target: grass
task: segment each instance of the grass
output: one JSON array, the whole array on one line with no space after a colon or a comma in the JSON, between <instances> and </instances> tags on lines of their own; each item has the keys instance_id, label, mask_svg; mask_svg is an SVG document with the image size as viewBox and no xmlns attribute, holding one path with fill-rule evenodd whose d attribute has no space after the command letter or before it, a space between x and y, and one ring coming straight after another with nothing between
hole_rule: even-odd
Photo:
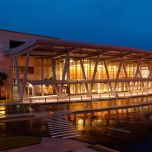
<instances>
[{"instance_id":1,"label":"grass","mask_svg":"<svg viewBox=\"0 0 152 152\"><path fill-rule=\"evenodd\" d=\"M35 144L39 144L41 142L41 138L39 137L30 137L26 136L28 137L24 136L1 136L0 139L0 151L10 149L16 148L24 146L26 146Z\"/></svg>"}]
</instances>

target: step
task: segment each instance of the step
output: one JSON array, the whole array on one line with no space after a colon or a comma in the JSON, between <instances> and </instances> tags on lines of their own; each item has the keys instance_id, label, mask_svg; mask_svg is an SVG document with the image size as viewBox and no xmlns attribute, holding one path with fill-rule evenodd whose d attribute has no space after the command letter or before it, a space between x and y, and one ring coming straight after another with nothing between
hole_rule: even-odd
<instances>
[{"instance_id":1,"label":"step","mask_svg":"<svg viewBox=\"0 0 152 152\"><path fill-rule=\"evenodd\" d=\"M78 135L78 133L64 133L66 134L54 135L50 137L58 137L71 136Z\"/></svg>"},{"instance_id":2,"label":"step","mask_svg":"<svg viewBox=\"0 0 152 152\"><path fill-rule=\"evenodd\" d=\"M68 115L68 113L56 113L58 114L53 114L52 117L56 117L60 116L63 117L64 115L64 117Z\"/></svg>"},{"instance_id":3,"label":"step","mask_svg":"<svg viewBox=\"0 0 152 152\"><path fill-rule=\"evenodd\" d=\"M49 119L66 119L68 117L64 116L53 116Z\"/></svg>"},{"instance_id":4,"label":"step","mask_svg":"<svg viewBox=\"0 0 152 152\"><path fill-rule=\"evenodd\" d=\"M52 127L54 126L49 126L49 129L61 129L65 128L69 129L72 128L76 128L73 126L56 126Z\"/></svg>"},{"instance_id":5,"label":"step","mask_svg":"<svg viewBox=\"0 0 152 152\"><path fill-rule=\"evenodd\" d=\"M61 120L51 120L47 122L70 122L67 120L59 119Z\"/></svg>"},{"instance_id":6,"label":"step","mask_svg":"<svg viewBox=\"0 0 152 152\"><path fill-rule=\"evenodd\" d=\"M68 130L70 131L61 131L52 133L52 132L49 134L54 135L67 133L79 133L75 130L76 131L72 130Z\"/></svg>"},{"instance_id":7,"label":"step","mask_svg":"<svg viewBox=\"0 0 152 152\"><path fill-rule=\"evenodd\" d=\"M73 128L71 129L67 128L69 129L64 129L52 130L48 131L51 133L62 132L74 131L78 131L77 130Z\"/></svg>"},{"instance_id":8,"label":"step","mask_svg":"<svg viewBox=\"0 0 152 152\"><path fill-rule=\"evenodd\" d=\"M65 139L76 137L81 136L79 134L77 135L70 136L62 137Z\"/></svg>"},{"instance_id":9,"label":"step","mask_svg":"<svg viewBox=\"0 0 152 152\"><path fill-rule=\"evenodd\" d=\"M55 122L56 121L52 122L48 122L48 124L73 124L71 122L65 121L61 121Z\"/></svg>"},{"instance_id":10,"label":"step","mask_svg":"<svg viewBox=\"0 0 152 152\"><path fill-rule=\"evenodd\" d=\"M68 114L72 112L66 111L58 111L53 113L54 115L59 114Z\"/></svg>"},{"instance_id":11,"label":"step","mask_svg":"<svg viewBox=\"0 0 152 152\"><path fill-rule=\"evenodd\" d=\"M65 128L49 128L50 133L51 132L63 130L65 131L72 130L76 130L76 128L72 127L71 128L67 127Z\"/></svg>"},{"instance_id":12,"label":"step","mask_svg":"<svg viewBox=\"0 0 152 152\"><path fill-rule=\"evenodd\" d=\"M47 124L53 126L60 125L73 125L71 123L67 122L62 122L58 123L49 123Z\"/></svg>"}]
</instances>

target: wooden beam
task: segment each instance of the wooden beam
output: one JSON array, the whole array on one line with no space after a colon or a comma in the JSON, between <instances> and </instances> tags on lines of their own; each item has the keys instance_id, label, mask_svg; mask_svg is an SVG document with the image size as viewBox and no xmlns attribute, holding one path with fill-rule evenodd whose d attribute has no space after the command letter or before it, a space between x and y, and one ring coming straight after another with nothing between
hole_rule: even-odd
<instances>
[{"instance_id":1,"label":"wooden beam","mask_svg":"<svg viewBox=\"0 0 152 152\"><path fill-rule=\"evenodd\" d=\"M124 70L126 80L128 77L128 76L126 68L125 63L122 57L121 61L122 59L122 66ZM131 88L130 87L130 83L128 82L129 91Z\"/></svg>"},{"instance_id":2,"label":"wooden beam","mask_svg":"<svg viewBox=\"0 0 152 152\"><path fill-rule=\"evenodd\" d=\"M87 80L84 67L82 59L80 59L80 63L82 71L83 79L86 80ZM85 83L87 94L90 95L89 88L88 87L88 83Z\"/></svg>"},{"instance_id":3,"label":"wooden beam","mask_svg":"<svg viewBox=\"0 0 152 152\"><path fill-rule=\"evenodd\" d=\"M49 84L61 84L59 85L64 84L79 84L92 83L93 81L91 80L65 80L64 83L60 80L52 81L54 80L50 81L52 80L42 80L44 81L38 80L28 80L28 82L34 85ZM129 78L125 79L118 79L117 83L118 82L141 82L152 81L152 78L141 78L133 79L135 78L130 79L132 78ZM104 80L94 80L94 84L95 83L101 83L105 84L109 81L106 79ZM116 82L116 79L110 79L109 82Z\"/></svg>"},{"instance_id":4,"label":"wooden beam","mask_svg":"<svg viewBox=\"0 0 152 152\"><path fill-rule=\"evenodd\" d=\"M106 61L105 60L103 61L104 65L106 71L107 81L109 84L110 90L113 91L113 90L110 80L109 71L108 70Z\"/></svg>"},{"instance_id":5,"label":"wooden beam","mask_svg":"<svg viewBox=\"0 0 152 152\"><path fill-rule=\"evenodd\" d=\"M13 57L15 69L16 77L18 90L19 99L21 99L21 89L19 76L19 72L17 60L17 57Z\"/></svg>"},{"instance_id":6,"label":"wooden beam","mask_svg":"<svg viewBox=\"0 0 152 152\"><path fill-rule=\"evenodd\" d=\"M99 56L97 56L96 59L94 70L92 78L92 81L94 81L96 76L97 69L99 60ZM90 92L92 92L93 87L93 83L92 82Z\"/></svg>"},{"instance_id":7,"label":"wooden beam","mask_svg":"<svg viewBox=\"0 0 152 152\"><path fill-rule=\"evenodd\" d=\"M21 92L22 90L21 95L21 101L23 101L24 94L24 90L27 78L28 70L29 58L30 54L28 51L25 59L24 72L22 84L22 88Z\"/></svg>"},{"instance_id":8,"label":"wooden beam","mask_svg":"<svg viewBox=\"0 0 152 152\"><path fill-rule=\"evenodd\" d=\"M58 80L56 78L55 65L55 60L53 58L51 61L51 66L53 77L53 81L54 81ZM59 94L58 86L56 85L54 85L56 93L57 93L58 96Z\"/></svg>"},{"instance_id":9,"label":"wooden beam","mask_svg":"<svg viewBox=\"0 0 152 152\"><path fill-rule=\"evenodd\" d=\"M116 91L117 86L120 73L122 65L122 61L121 60L118 68L118 72L117 72L115 85L114 91Z\"/></svg>"},{"instance_id":10,"label":"wooden beam","mask_svg":"<svg viewBox=\"0 0 152 152\"><path fill-rule=\"evenodd\" d=\"M41 80L44 80L44 58L41 58ZM42 84L41 87L41 95L44 96L44 89Z\"/></svg>"},{"instance_id":11,"label":"wooden beam","mask_svg":"<svg viewBox=\"0 0 152 152\"><path fill-rule=\"evenodd\" d=\"M62 76L62 78L61 83L62 81L61 85L61 89L59 91L59 95L60 97L63 89L63 87L64 83L66 74L69 64L69 54L66 54L66 57L64 66Z\"/></svg>"},{"instance_id":12,"label":"wooden beam","mask_svg":"<svg viewBox=\"0 0 152 152\"><path fill-rule=\"evenodd\" d=\"M9 82L10 95L9 98L11 101L13 98L13 70L14 64L13 57L10 57L10 69Z\"/></svg>"}]
</instances>

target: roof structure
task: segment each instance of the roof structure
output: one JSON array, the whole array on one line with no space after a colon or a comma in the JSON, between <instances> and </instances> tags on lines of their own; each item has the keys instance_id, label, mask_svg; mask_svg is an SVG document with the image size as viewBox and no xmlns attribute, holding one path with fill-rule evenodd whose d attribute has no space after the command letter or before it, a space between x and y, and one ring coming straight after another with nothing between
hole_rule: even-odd
<instances>
[{"instance_id":1,"label":"roof structure","mask_svg":"<svg viewBox=\"0 0 152 152\"><path fill-rule=\"evenodd\" d=\"M10 49L5 51L6 56L7 55L16 55L23 54L28 51L31 51L30 55L35 56L49 58L62 58L66 56L68 54L70 58L75 58L75 59L79 58L86 59L90 58L94 58L99 55L99 59L108 60L115 60L123 58L124 59L128 61L135 61L139 60L142 61L151 62L152 60L152 51L148 50L139 49L123 47L120 47L108 45L104 45L87 43L77 42L67 41L55 38L39 36L40 35L33 35L29 34L30 37L28 41L27 41L23 44L15 48ZM23 34L24 35L29 35L24 33ZM11 31L5 31L8 32L13 32ZM14 32L12 33L17 33L15 32ZM21 34L23 33L18 33Z\"/></svg>"}]
</instances>

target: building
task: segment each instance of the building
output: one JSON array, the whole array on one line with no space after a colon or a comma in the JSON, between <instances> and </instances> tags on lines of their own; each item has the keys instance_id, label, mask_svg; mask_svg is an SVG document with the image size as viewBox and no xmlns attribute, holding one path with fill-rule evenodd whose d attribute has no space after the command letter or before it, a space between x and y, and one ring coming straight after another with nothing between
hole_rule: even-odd
<instances>
[{"instance_id":1,"label":"building","mask_svg":"<svg viewBox=\"0 0 152 152\"><path fill-rule=\"evenodd\" d=\"M21 102L24 98L34 96L57 95L60 99L64 96L81 95L85 95L89 96L91 95L109 93L109 95L114 95L115 97L119 97L119 93L126 93L130 94L137 93L143 93L150 94L152 86L152 52L144 50L120 47L116 47L107 45L101 45L84 43L65 41L60 39L29 34L13 32L12 31L0 30L0 71L5 73L9 76L7 82L3 90L3 95L13 99L19 98Z\"/></svg>"}]
</instances>

